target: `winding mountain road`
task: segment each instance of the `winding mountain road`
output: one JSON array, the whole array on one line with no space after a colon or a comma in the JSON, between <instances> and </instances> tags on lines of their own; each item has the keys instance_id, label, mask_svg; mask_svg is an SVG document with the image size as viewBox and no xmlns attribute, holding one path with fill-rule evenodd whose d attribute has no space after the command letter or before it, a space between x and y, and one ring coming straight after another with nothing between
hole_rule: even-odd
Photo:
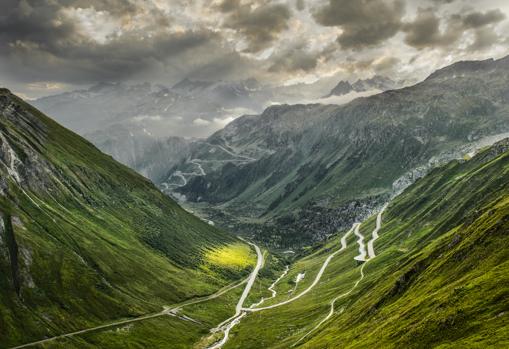
<instances>
[{"instance_id":1,"label":"winding mountain road","mask_svg":"<svg viewBox=\"0 0 509 349\"><path fill-rule=\"evenodd\" d=\"M249 277L245 288L236 306L236 311L234 315L228 319L224 321L214 329L210 331L213 332L222 331L224 334L222 339L218 342L209 347L208 349L216 349L220 348L228 341L229 337L229 333L232 328L239 323L242 318L247 314L244 310L243 305L258 275L259 271L263 265L264 259L260 249L256 244L250 242L246 242L255 248L257 255L257 263L255 267L251 273Z\"/></svg>"},{"instance_id":2,"label":"winding mountain road","mask_svg":"<svg viewBox=\"0 0 509 349\"><path fill-rule=\"evenodd\" d=\"M267 300L271 299L276 297L277 293L277 292L274 288L276 285L281 279L285 277L289 270L289 266L287 264L284 271L268 288L272 295L268 298L262 297L259 302L255 303L250 306L250 308L255 308L259 306Z\"/></svg>"},{"instance_id":3,"label":"winding mountain road","mask_svg":"<svg viewBox=\"0 0 509 349\"><path fill-rule=\"evenodd\" d=\"M361 276L360 277L356 282L348 291L344 293L339 295L332 300L330 304L330 310L326 317L319 322L315 327L308 332L296 342L293 346L297 345L300 342L313 332L316 330L331 317L334 313L334 306L336 301L340 299L349 295L358 285L364 278L365 274L364 273L364 268L367 263L369 260L361 266L360 271ZM339 312L341 313L345 310L343 309Z\"/></svg>"},{"instance_id":4,"label":"winding mountain road","mask_svg":"<svg viewBox=\"0 0 509 349\"><path fill-rule=\"evenodd\" d=\"M188 179L185 177L196 177L203 176L207 175L201 164L202 163L247 163L257 161L257 159L247 156L238 154L231 151L220 145L213 144L205 142L204 143L210 146L215 147L223 151L234 158L233 159L215 160L211 160L193 159L187 162L194 164L198 168L198 172L183 172L179 170L175 171L168 177L167 182L173 177L177 177L182 180L182 184L174 183L170 183L166 182L161 184L167 187L174 187L179 188L184 186L188 183Z\"/></svg>"},{"instance_id":5,"label":"winding mountain road","mask_svg":"<svg viewBox=\"0 0 509 349\"><path fill-rule=\"evenodd\" d=\"M355 229L354 233L358 238L357 242L359 246L359 255L353 258L356 260L361 261L363 262L367 260L367 256L366 247L364 241L364 237L360 232L360 228L361 224L358 224Z\"/></svg>"},{"instance_id":6,"label":"winding mountain road","mask_svg":"<svg viewBox=\"0 0 509 349\"><path fill-rule=\"evenodd\" d=\"M368 251L369 259L376 257L376 255L374 249L374 243L378 238L379 237L378 232L380 231L382 222L382 216L384 212L388 206L388 203L386 203L379 212L377 216L376 222L376 226L372 233L372 237L370 241L368 241L367 247Z\"/></svg>"},{"instance_id":7,"label":"winding mountain road","mask_svg":"<svg viewBox=\"0 0 509 349\"><path fill-rule=\"evenodd\" d=\"M182 187L186 185L188 181L187 182L186 176L193 177L201 176L205 176L206 174L202 166L199 162L201 160L197 159L194 159L189 162L198 167L198 172L182 172L178 170L171 174L169 178L168 179L172 178L173 177L178 177L182 180L182 184L171 183L171 184L166 183L162 183L168 186Z\"/></svg>"},{"instance_id":8,"label":"winding mountain road","mask_svg":"<svg viewBox=\"0 0 509 349\"><path fill-rule=\"evenodd\" d=\"M349 231L342 237L341 242L342 247L327 257L316 276L311 285L299 294L298 295L287 300L276 304L264 307L248 308L241 309L248 312L256 312L264 310L271 309L290 303L300 298L309 292L317 285L321 278L325 270L333 257L346 248L346 238L351 234L353 230L357 229L360 224L356 222Z\"/></svg>"},{"instance_id":9,"label":"winding mountain road","mask_svg":"<svg viewBox=\"0 0 509 349\"><path fill-rule=\"evenodd\" d=\"M185 321L189 321L193 322L198 323L197 321L191 318L184 316L177 316L175 309L166 309L159 313L152 314L132 319L125 320L99 326L87 329L77 331L53 337L38 341L25 344L18 346L10 348L13 349L25 348L43 344L57 340L72 337L78 335L83 334L94 331L128 324L158 317L165 316L173 316L181 319Z\"/></svg>"},{"instance_id":10,"label":"winding mountain road","mask_svg":"<svg viewBox=\"0 0 509 349\"><path fill-rule=\"evenodd\" d=\"M201 297L196 299L187 301L177 306L171 307L167 307L161 312L150 314L135 318L123 320L98 326L76 331L29 343L9 348L12 349L17 349L31 347L62 339L71 337L91 332L133 323L164 316L173 316L183 320L197 323L197 321L186 316L181 316L177 315L178 311L183 307L203 302L214 299L222 295L231 290L240 286L248 281L248 278L238 283L225 287L213 294L205 297Z\"/></svg>"},{"instance_id":11,"label":"winding mountain road","mask_svg":"<svg viewBox=\"0 0 509 349\"><path fill-rule=\"evenodd\" d=\"M256 245L250 242L247 242L255 248L257 255L257 263L251 274L249 278L246 286L237 304L236 309L236 314L240 314L243 308L243 304L249 293L251 289L258 274L258 273L262 266L264 261L263 255L261 252L260 248Z\"/></svg>"},{"instance_id":12,"label":"winding mountain road","mask_svg":"<svg viewBox=\"0 0 509 349\"><path fill-rule=\"evenodd\" d=\"M325 322L331 318L334 313L334 308L336 301L347 296L353 292L353 291L365 277L364 270L367 263L371 260L376 257L374 249L374 243L378 237L378 232L380 231L382 223L382 216L384 212L388 206L388 203L386 203L379 212L377 216L375 229L373 230L371 239L368 243L368 252L369 256L362 265L360 269L360 277L351 288L347 291L335 297L330 303L330 308L329 312L326 317L319 322L316 326L309 331L296 342L291 347L295 346L312 333L322 326ZM360 246L359 248L360 255L363 255L365 259L366 250L361 247L361 241L363 243L363 236L359 233L360 223L355 228L356 235L360 238L358 242ZM341 309L341 314L345 309ZM354 258L358 260L358 256Z\"/></svg>"},{"instance_id":13,"label":"winding mountain road","mask_svg":"<svg viewBox=\"0 0 509 349\"><path fill-rule=\"evenodd\" d=\"M236 157L240 159L242 159L247 162L250 162L257 161L257 159L247 156L238 154L228 150L224 147L220 145L208 143L209 145L214 146L222 150L228 154L234 157Z\"/></svg>"}]
</instances>

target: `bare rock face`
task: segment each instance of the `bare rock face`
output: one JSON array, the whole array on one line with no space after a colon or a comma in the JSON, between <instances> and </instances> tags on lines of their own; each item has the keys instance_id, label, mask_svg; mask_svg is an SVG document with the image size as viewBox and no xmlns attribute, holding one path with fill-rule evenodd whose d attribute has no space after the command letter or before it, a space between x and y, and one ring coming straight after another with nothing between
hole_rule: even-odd
<instances>
[{"instance_id":1,"label":"bare rock face","mask_svg":"<svg viewBox=\"0 0 509 349\"><path fill-rule=\"evenodd\" d=\"M0 128L0 173L2 173L0 180L0 192L4 192L7 188L7 180L11 180L20 185L30 187L34 189L45 189L50 178L49 171L51 167L49 163L43 159L40 155L44 150L46 134L45 126L33 115L31 110L25 110L8 91L4 89L0 93L0 123L3 127Z\"/></svg>"}]
</instances>

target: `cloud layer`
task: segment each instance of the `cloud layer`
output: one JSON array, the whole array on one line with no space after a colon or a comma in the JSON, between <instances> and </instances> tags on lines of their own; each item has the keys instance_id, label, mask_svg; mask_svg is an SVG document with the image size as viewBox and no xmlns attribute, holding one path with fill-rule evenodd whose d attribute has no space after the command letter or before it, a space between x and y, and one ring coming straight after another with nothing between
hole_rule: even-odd
<instances>
[{"instance_id":1,"label":"cloud layer","mask_svg":"<svg viewBox=\"0 0 509 349\"><path fill-rule=\"evenodd\" d=\"M375 45L379 44L395 35L399 30L401 26L401 21L404 11L404 2L401 0L388 1L384 0L358 0L354 1L346 0L330 0L328 4L317 11L314 16L318 23L325 26L335 26L340 27L342 31L337 38L338 43L344 48L362 49L363 47Z\"/></svg>"},{"instance_id":2,"label":"cloud layer","mask_svg":"<svg viewBox=\"0 0 509 349\"><path fill-rule=\"evenodd\" d=\"M215 80L237 80L253 77L274 84L315 80L320 77L335 75L347 78L366 77L379 72L396 78L417 79L444 65L460 59L475 59L508 54L509 41L507 37L509 5L505 0L329 0L217 0L213 1L197 0L0 0L2 7L0 19L0 82L29 95L38 95L101 81L152 81L170 84L184 77Z\"/></svg>"}]
</instances>

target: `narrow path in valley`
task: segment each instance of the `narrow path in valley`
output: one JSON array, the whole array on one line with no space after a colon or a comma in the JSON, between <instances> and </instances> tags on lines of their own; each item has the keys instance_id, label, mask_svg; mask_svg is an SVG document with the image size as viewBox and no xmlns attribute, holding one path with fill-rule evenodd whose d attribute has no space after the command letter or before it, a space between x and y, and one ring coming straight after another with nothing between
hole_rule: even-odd
<instances>
[{"instance_id":1,"label":"narrow path in valley","mask_svg":"<svg viewBox=\"0 0 509 349\"><path fill-rule=\"evenodd\" d=\"M244 310L243 305L254 283L263 264L264 260L263 255L259 247L255 243L247 242L255 248L257 255L257 263L255 267L251 273L249 277L245 288L236 306L236 311L234 315L230 318L226 320L214 329L213 328L212 332L221 331L224 333L223 338L218 342L209 347L209 349L216 349L220 348L228 341L229 337L229 333L232 328L240 322L240 321L246 314Z\"/></svg>"},{"instance_id":2,"label":"narrow path in valley","mask_svg":"<svg viewBox=\"0 0 509 349\"><path fill-rule=\"evenodd\" d=\"M71 337L91 332L124 325L155 318L165 316L172 316L187 321L198 323L196 320L186 316L181 316L177 314L180 309L186 306L208 301L216 298L235 288L240 286L248 281L248 278L238 283L226 287L211 295L187 301L177 306L170 307L166 307L163 311L138 317L136 318L123 320L98 326L72 332L56 336L42 340L24 344L19 346L13 347L11 349L25 348L43 344L57 340Z\"/></svg>"},{"instance_id":3,"label":"narrow path in valley","mask_svg":"<svg viewBox=\"0 0 509 349\"><path fill-rule=\"evenodd\" d=\"M359 246L359 255L353 258L356 260L361 261L363 262L367 260L367 256L366 247L364 241L364 237L360 232L360 224L358 224L355 229L354 233L358 238L357 242Z\"/></svg>"},{"instance_id":4,"label":"narrow path in valley","mask_svg":"<svg viewBox=\"0 0 509 349\"><path fill-rule=\"evenodd\" d=\"M207 174L200 163L247 163L257 161L257 159L247 156L238 154L231 151L220 145L203 142L208 145L219 149L224 152L233 157L233 159L215 160L192 159L188 162L198 167L198 172L183 172L179 170L176 171L169 176L167 180L168 181L173 177L178 177L182 180L182 184L174 183L161 183L167 187L173 187L178 188L182 187L186 185L189 177L205 176Z\"/></svg>"},{"instance_id":5,"label":"narrow path in valley","mask_svg":"<svg viewBox=\"0 0 509 349\"><path fill-rule=\"evenodd\" d=\"M293 346L297 345L299 343L309 335L316 330L331 317L334 313L334 306L336 301L349 295L358 285L364 278L365 274L364 273L364 269L365 265L370 261L368 260L367 262L363 263L363 264L360 269L360 273L361 275L360 277L352 287L346 292L334 298L330 304L330 310L326 317L319 322L315 327L308 332L296 342ZM343 309L339 312L342 313L344 309Z\"/></svg>"},{"instance_id":6,"label":"narrow path in valley","mask_svg":"<svg viewBox=\"0 0 509 349\"><path fill-rule=\"evenodd\" d=\"M341 248L336 251L327 257L327 258L322 265L318 273L310 286L296 296L289 299L285 301L272 305L264 307L248 308L243 308L244 311L251 312L256 312L264 310L271 309L290 303L300 298L309 292L317 285L321 278L325 270L332 259L336 255L345 249L347 245L346 240L349 235L356 229L357 229L360 223L355 223L349 231L342 237L341 242Z\"/></svg>"},{"instance_id":7,"label":"narrow path in valley","mask_svg":"<svg viewBox=\"0 0 509 349\"><path fill-rule=\"evenodd\" d=\"M128 324L167 315L170 316L174 316L186 321L198 322L190 318L176 315L176 313L171 312L171 308L158 313L152 314L136 318L103 325L87 329L77 331L61 335L38 341L25 344L10 348L14 349L30 347L47 343L53 341L61 339L67 338L94 331Z\"/></svg>"},{"instance_id":8,"label":"narrow path in valley","mask_svg":"<svg viewBox=\"0 0 509 349\"><path fill-rule=\"evenodd\" d=\"M186 177L186 176L190 177L205 176L206 174L202 166L199 162L201 160L197 159L194 159L189 162L198 167L198 172L182 172L178 170L173 173L168 179L172 178L173 177L178 177L182 180L181 184L173 183L167 184L169 183L163 183L169 186L178 187L182 187L186 185L188 181Z\"/></svg>"},{"instance_id":9,"label":"narrow path in valley","mask_svg":"<svg viewBox=\"0 0 509 349\"><path fill-rule=\"evenodd\" d=\"M251 162L259 160L257 159L237 153L236 153L225 148L224 146L207 142L204 142L210 146L219 148L220 149L230 155L234 157L236 157L243 160L244 161ZM238 150L236 149L230 145L228 143L224 137L225 136L221 137L226 147L227 147L235 151Z\"/></svg>"},{"instance_id":10,"label":"narrow path in valley","mask_svg":"<svg viewBox=\"0 0 509 349\"><path fill-rule=\"evenodd\" d=\"M370 241L368 242L367 247L368 251L369 259L376 257L376 255L374 249L374 243L378 238L378 232L380 231L382 222L382 216L384 212L388 206L387 202L382 208L378 214L376 220L376 226L372 233L372 237Z\"/></svg>"},{"instance_id":11,"label":"narrow path in valley","mask_svg":"<svg viewBox=\"0 0 509 349\"><path fill-rule=\"evenodd\" d=\"M296 342L293 346L295 346L325 323L325 322L331 318L334 313L334 308L336 301L347 296L353 292L353 291L365 277L364 270L367 263L372 259L376 257L374 249L374 243L378 237L378 232L380 231L382 223L382 216L384 212L388 206L388 203L386 203L379 212L377 216L375 229L373 230L371 239L368 243L368 252L369 256L367 260L362 265L360 269L360 277L350 289L344 293L337 296L332 300L330 304L330 308L329 312L326 317L319 322L316 326L309 331ZM359 229L360 223L355 230L357 236L363 236L357 233ZM358 260L359 255L354 259ZM359 251L361 252L361 247L359 247ZM341 309L341 314L344 309ZM366 253L364 249L364 255Z\"/></svg>"},{"instance_id":12,"label":"narrow path in valley","mask_svg":"<svg viewBox=\"0 0 509 349\"><path fill-rule=\"evenodd\" d=\"M255 303L250 306L250 308L254 308L259 306L267 300L271 299L276 297L277 293L277 292L274 288L279 281L283 278L285 277L289 270L289 266L287 265L285 269L281 275L268 287L268 289L271 293L271 297L267 298L262 297L259 302Z\"/></svg>"},{"instance_id":13,"label":"narrow path in valley","mask_svg":"<svg viewBox=\"0 0 509 349\"><path fill-rule=\"evenodd\" d=\"M223 147L224 146L218 145L212 145L219 148L230 155L238 158L243 159L246 161L253 162L251 161L256 161L257 159L247 156L242 155L235 153L232 152Z\"/></svg>"},{"instance_id":14,"label":"narrow path in valley","mask_svg":"<svg viewBox=\"0 0 509 349\"><path fill-rule=\"evenodd\" d=\"M206 174L206 173L203 168L201 164L199 163L199 159L194 159L190 161L198 167L199 173L194 175L198 176L205 176Z\"/></svg>"}]
</instances>

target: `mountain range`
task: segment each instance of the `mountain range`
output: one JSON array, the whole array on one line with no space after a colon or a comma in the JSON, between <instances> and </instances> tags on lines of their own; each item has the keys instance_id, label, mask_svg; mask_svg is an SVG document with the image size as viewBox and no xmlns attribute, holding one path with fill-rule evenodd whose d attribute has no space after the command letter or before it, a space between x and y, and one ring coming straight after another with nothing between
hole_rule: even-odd
<instances>
[{"instance_id":1,"label":"mountain range","mask_svg":"<svg viewBox=\"0 0 509 349\"><path fill-rule=\"evenodd\" d=\"M169 169L167 178L159 182L160 186L197 209L204 208L211 219L226 227L240 226L256 235L261 241L276 246L289 246L290 241L300 244L306 241L316 241L364 216L380 203L437 164L463 156L488 140L494 141L503 137L509 130L508 108L509 57L498 60L460 62L440 70L416 85L354 100L344 105L282 105L269 107L261 114L240 117L205 140L196 143L178 164Z\"/></svg>"},{"instance_id":2,"label":"mountain range","mask_svg":"<svg viewBox=\"0 0 509 349\"><path fill-rule=\"evenodd\" d=\"M343 96L340 102L329 99L319 99L338 81L334 76L311 83L303 83L286 86L269 86L252 79L237 81L204 81L185 79L170 87L145 83L136 84L116 83L99 83L89 88L41 98L33 101L34 105L67 127L83 136L102 150L124 164L138 171L154 181L158 181L165 172L158 164L151 165L152 170L144 168L154 149L164 148L171 155L173 151L170 146L176 142L186 144L208 136L242 114L258 114L271 104L313 101L343 103L352 99L355 95ZM161 164L171 157L163 155L150 162L154 163L159 160Z\"/></svg>"},{"instance_id":3,"label":"mountain range","mask_svg":"<svg viewBox=\"0 0 509 349\"><path fill-rule=\"evenodd\" d=\"M334 84L334 78L326 78L313 83L284 86L269 86L252 79L237 81L209 81L191 80L187 78L170 87L145 83L134 84L102 82L85 89L44 97L33 101L34 105L43 111L54 116L61 123L81 135L92 138L97 131L113 131L119 127L127 128L131 131L142 130L145 134L160 138L174 136L203 137L224 126L230 120L243 114L260 112L269 105L275 103L294 103L298 101L317 99Z\"/></svg>"},{"instance_id":4,"label":"mountain range","mask_svg":"<svg viewBox=\"0 0 509 349\"><path fill-rule=\"evenodd\" d=\"M508 346L509 252L507 233L509 216L509 57L497 60L460 62L437 71L416 85L359 98L342 105L306 104L270 106L260 114L242 115L206 139L163 138L154 142L149 130L114 127L115 131L97 130L96 139L114 152L117 144L125 144L132 150L113 154L135 164L138 173L105 154L87 140L65 128L6 89L0 89L0 348L36 347L81 349L160 348L418 348L503 348ZM190 96L212 85L184 80L173 88Z\"/></svg>"},{"instance_id":5,"label":"mountain range","mask_svg":"<svg viewBox=\"0 0 509 349\"><path fill-rule=\"evenodd\" d=\"M323 239L334 231L369 213L378 203L410 183L436 164L460 157L478 147L501 138L507 132L505 88L502 83L507 77L507 58L496 61L461 62L438 71L416 85L394 90L398 83L379 75L352 84L342 80L330 94L342 94L339 87L349 85L347 93L371 90L389 90L372 96L362 97L342 105L273 105L260 114L252 113L238 118L207 138L157 137L151 132L165 132L164 122L170 117L156 118L144 117L140 124L135 122L146 106L159 109L171 95L176 98L167 115L175 115L175 107L197 112L187 104L198 104L213 114L215 110L210 103L236 108L240 105L254 107L255 101L280 95L251 80L236 84L217 83L185 79L169 89L158 86L156 93L149 84L134 86L115 85L95 86L85 93L86 98L78 97L79 102L102 106L98 101L108 102L104 110L124 103L114 95L129 99L131 106L114 118L105 118L110 125L84 135L99 148L150 179L166 192L225 228L241 227L255 234L261 239L276 246L289 246ZM45 110L55 110L55 106L72 105L71 93L36 101ZM84 104L79 112L95 113ZM65 109L57 109L56 114L65 113ZM147 126L152 122L157 131Z\"/></svg>"}]
</instances>

